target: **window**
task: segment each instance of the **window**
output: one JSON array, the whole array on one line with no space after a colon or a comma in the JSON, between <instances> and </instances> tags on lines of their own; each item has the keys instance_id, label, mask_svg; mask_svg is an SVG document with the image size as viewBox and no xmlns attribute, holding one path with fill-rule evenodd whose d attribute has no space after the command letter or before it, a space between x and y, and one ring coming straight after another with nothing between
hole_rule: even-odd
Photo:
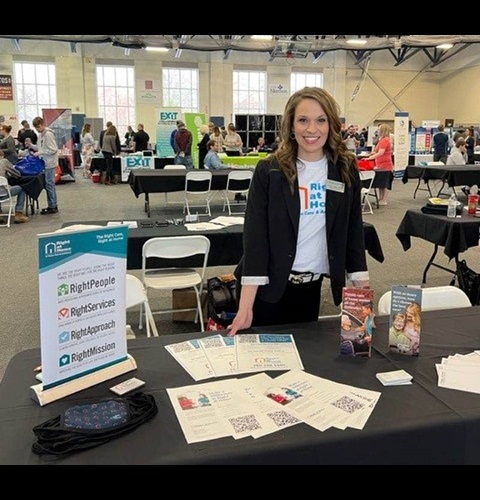
<instances>
[{"instance_id":1,"label":"window","mask_svg":"<svg viewBox=\"0 0 480 500\"><path fill-rule=\"evenodd\" d=\"M267 76L266 72L243 71L235 71L233 79L234 95L234 114L265 114L267 111Z\"/></svg>"},{"instance_id":2,"label":"window","mask_svg":"<svg viewBox=\"0 0 480 500\"><path fill-rule=\"evenodd\" d=\"M294 72L291 76L291 89L292 95L296 92L305 88L306 87L316 87L323 88L324 82L324 77L323 73L298 73Z\"/></svg>"},{"instance_id":3,"label":"window","mask_svg":"<svg viewBox=\"0 0 480 500\"><path fill-rule=\"evenodd\" d=\"M199 73L198 69L184 68L163 68L163 105L167 108L179 108L185 113L197 113L199 110Z\"/></svg>"},{"instance_id":4,"label":"window","mask_svg":"<svg viewBox=\"0 0 480 500\"><path fill-rule=\"evenodd\" d=\"M42 109L52 109L57 107L56 82L56 69L54 64L42 63L22 63L14 63L15 82L17 101L17 113L20 121L25 120L32 122L35 117L42 116Z\"/></svg>"},{"instance_id":5,"label":"window","mask_svg":"<svg viewBox=\"0 0 480 500\"><path fill-rule=\"evenodd\" d=\"M104 66L98 65L97 71L98 103L99 115L103 119L105 124L109 121L113 122L121 136L127 131L128 126L133 126L136 130L135 87L135 73L133 67L125 66Z\"/></svg>"}]
</instances>

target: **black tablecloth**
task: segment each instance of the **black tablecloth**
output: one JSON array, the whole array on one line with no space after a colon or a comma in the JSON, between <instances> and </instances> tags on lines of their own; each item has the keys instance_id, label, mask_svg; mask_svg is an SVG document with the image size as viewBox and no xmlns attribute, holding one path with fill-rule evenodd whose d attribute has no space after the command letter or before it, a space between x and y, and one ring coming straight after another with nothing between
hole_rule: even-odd
<instances>
[{"instance_id":1,"label":"black tablecloth","mask_svg":"<svg viewBox=\"0 0 480 500\"><path fill-rule=\"evenodd\" d=\"M441 247L445 248L444 253L451 259L457 258L459 254L466 252L469 248L478 247L479 241L480 219L475 218L464 214L461 219L450 219L445 216L423 214L421 210L410 210L406 214L397 232L397 237L401 242L406 252L411 248L411 238L416 237L430 242Z\"/></svg>"},{"instance_id":2,"label":"black tablecloth","mask_svg":"<svg viewBox=\"0 0 480 500\"><path fill-rule=\"evenodd\" d=\"M476 185L480 186L480 166L470 165L464 166L431 166L427 167L417 166L411 166L406 169L403 181L406 185L410 179L423 179L426 183L431 180L440 180L444 181L452 188L462 186L471 186Z\"/></svg>"},{"instance_id":3,"label":"black tablecloth","mask_svg":"<svg viewBox=\"0 0 480 500\"><path fill-rule=\"evenodd\" d=\"M91 171L92 173L96 171L103 172L106 170L106 164L104 158L93 158L91 166ZM174 158L155 158L155 169L162 169L166 166L174 163ZM121 172L121 158L114 158L114 171L118 176Z\"/></svg>"},{"instance_id":4,"label":"black tablecloth","mask_svg":"<svg viewBox=\"0 0 480 500\"><path fill-rule=\"evenodd\" d=\"M130 353L137 361L140 370L134 375L148 383L143 391L155 396L160 413L155 419L127 436L96 449L65 458L58 462L48 462L33 455L31 449L34 439L32 428L59 415L72 406L111 397L108 388L132 376L128 375L41 409L29 400L28 389L35 381L32 369L40 363L40 351L27 351L15 357L8 366L0 388L0 464L124 465L137 464L175 465L284 464L292 465L319 464L383 465L394 464L456 465L480 463L480 396L438 389L435 366L444 356L469 353L480 348L480 334L477 326L480 320L480 310L474 309L425 313L422 340L422 353L419 359L388 354L388 318L378 318L372 360L338 357L340 328L337 320L316 324L266 329L261 332L272 331L294 335L307 372L338 382L383 393L382 398L363 432L331 430L322 434L303 424L259 440L238 440L228 439L188 446L165 390L196 384L165 350L164 346L185 340L199 338L199 334L174 336L133 341L130 345ZM376 373L405 369L414 376L414 386L385 388L376 380Z\"/></svg>"},{"instance_id":5,"label":"black tablecloth","mask_svg":"<svg viewBox=\"0 0 480 500\"><path fill-rule=\"evenodd\" d=\"M208 267L227 266L236 266L243 257L243 226L234 226L216 231L190 232L183 226L176 226L144 228L141 223L155 224L156 221L149 220L147 221L137 221L138 229L130 229L128 244L128 260L127 265L129 270L137 270L142 269L142 252L145 242L152 238L184 236L195 234L206 236L211 241L211 246ZM365 243L367 251L371 257L382 263L385 259L381 243L377 231L373 225L364 223ZM64 227L75 225L95 225L106 226L109 221L67 222ZM152 259L151 266L159 267L163 265L175 266L180 264L174 261L164 262L156 261ZM188 264L182 263L191 267L202 267L201 260L193 259Z\"/></svg>"},{"instance_id":6,"label":"black tablecloth","mask_svg":"<svg viewBox=\"0 0 480 500\"><path fill-rule=\"evenodd\" d=\"M385 189L392 190L394 179L394 173L389 171L376 170L376 175L373 186L374 189Z\"/></svg>"},{"instance_id":7,"label":"black tablecloth","mask_svg":"<svg viewBox=\"0 0 480 500\"><path fill-rule=\"evenodd\" d=\"M37 201L41 193L45 188L45 174L41 174L36 176L27 176L19 178L10 178L8 183L12 186L16 185L21 186L26 193L31 199Z\"/></svg>"}]
</instances>

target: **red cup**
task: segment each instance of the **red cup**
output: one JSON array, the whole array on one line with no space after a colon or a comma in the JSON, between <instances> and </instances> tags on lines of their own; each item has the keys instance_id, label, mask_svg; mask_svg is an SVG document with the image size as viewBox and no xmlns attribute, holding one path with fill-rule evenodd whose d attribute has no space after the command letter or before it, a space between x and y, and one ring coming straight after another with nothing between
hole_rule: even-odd
<instances>
[{"instance_id":1,"label":"red cup","mask_svg":"<svg viewBox=\"0 0 480 500\"><path fill-rule=\"evenodd\" d=\"M471 215L476 215L479 205L480 200L480 196L478 195L469 195L468 200L468 214Z\"/></svg>"}]
</instances>

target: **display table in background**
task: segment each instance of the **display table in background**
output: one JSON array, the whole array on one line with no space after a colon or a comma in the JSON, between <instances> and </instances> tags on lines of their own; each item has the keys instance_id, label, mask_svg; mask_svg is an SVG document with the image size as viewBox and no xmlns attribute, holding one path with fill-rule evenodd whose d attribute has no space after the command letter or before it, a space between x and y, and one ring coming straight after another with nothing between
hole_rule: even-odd
<instances>
[{"instance_id":1,"label":"display table in background","mask_svg":"<svg viewBox=\"0 0 480 500\"><path fill-rule=\"evenodd\" d=\"M411 239L414 237L419 238L434 244L434 252L425 269L422 283L427 284L428 274L431 267L436 267L446 271L452 274L456 274L456 270L451 270L435 264L435 260L438 254L439 247L443 247L446 256L458 263L459 255L471 248L478 247L479 243L480 219L465 214L460 218L454 219L450 219L444 216L425 214L420 210L409 210L406 214L397 232L397 237L402 244L405 251L408 251L412 245Z\"/></svg>"},{"instance_id":2,"label":"display table in background","mask_svg":"<svg viewBox=\"0 0 480 500\"><path fill-rule=\"evenodd\" d=\"M24 352L12 358L0 387L0 465L240 465L397 465L479 465L480 458L480 396L439 389L435 365L445 356L470 353L480 348L480 309L464 309L424 313L420 359L388 354L389 318L378 318L372 359L339 357L340 325L338 320L325 320L320 323L255 330L260 333L271 332L294 335L306 372L340 383L383 393L382 397L364 431L329 431L323 434L303 424L259 440L247 439L238 441L226 439L194 445L187 444L165 389L195 385L192 379L165 350L165 345L200 338L200 333L131 341L129 351L138 363L139 369L134 375L146 382L145 392L154 396L160 411L153 420L129 434L98 448L52 462L35 456L31 450L34 441L33 428L61 414L70 407L111 398L109 387L128 379L130 375L93 388L44 408L39 407L29 399L29 387L35 383L33 369L40 364L40 352L36 350ZM414 378L413 386L384 388L376 378L376 374L405 368ZM270 373L274 378L280 373Z\"/></svg>"},{"instance_id":3,"label":"display table in background","mask_svg":"<svg viewBox=\"0 0 480 500\"><path fill-rule=\"evenodd\" d=\"M265 159L269 155L265 153L264 154L260 154L256 156L252 155L237 157L230 157L226 154L219 154L221 161L226 165L231 166L235 166L249 168L255 168L261 160Z\"/></svg>"}]
</instances>

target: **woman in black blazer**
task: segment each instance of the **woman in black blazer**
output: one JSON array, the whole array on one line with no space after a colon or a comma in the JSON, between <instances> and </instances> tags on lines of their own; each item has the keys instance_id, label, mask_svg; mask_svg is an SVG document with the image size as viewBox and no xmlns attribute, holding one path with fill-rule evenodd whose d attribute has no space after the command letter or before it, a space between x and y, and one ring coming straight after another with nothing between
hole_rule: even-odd
<instances>
[{"instance_id":1,"label":"woman in black blazer","mask_svg":"<svg viewBox=\"0 0 480 500\"><path fill-rule=\"evenodd\" d=\"M232 336L253 326L283 325L318 321L322 282L325 275L330 277L335 304L340 305L347 277L358 288L370 287L365 250L361 201L361 184L355 157L347 150L341 134L340 109L332 96L320 88L306 88L293 95L287 105L282 124L282 143L277 152L257 166L249 196L244 233L245 255L236 273L242 285L239 311L230 331Z\"/></svg>"}]
</instances>

